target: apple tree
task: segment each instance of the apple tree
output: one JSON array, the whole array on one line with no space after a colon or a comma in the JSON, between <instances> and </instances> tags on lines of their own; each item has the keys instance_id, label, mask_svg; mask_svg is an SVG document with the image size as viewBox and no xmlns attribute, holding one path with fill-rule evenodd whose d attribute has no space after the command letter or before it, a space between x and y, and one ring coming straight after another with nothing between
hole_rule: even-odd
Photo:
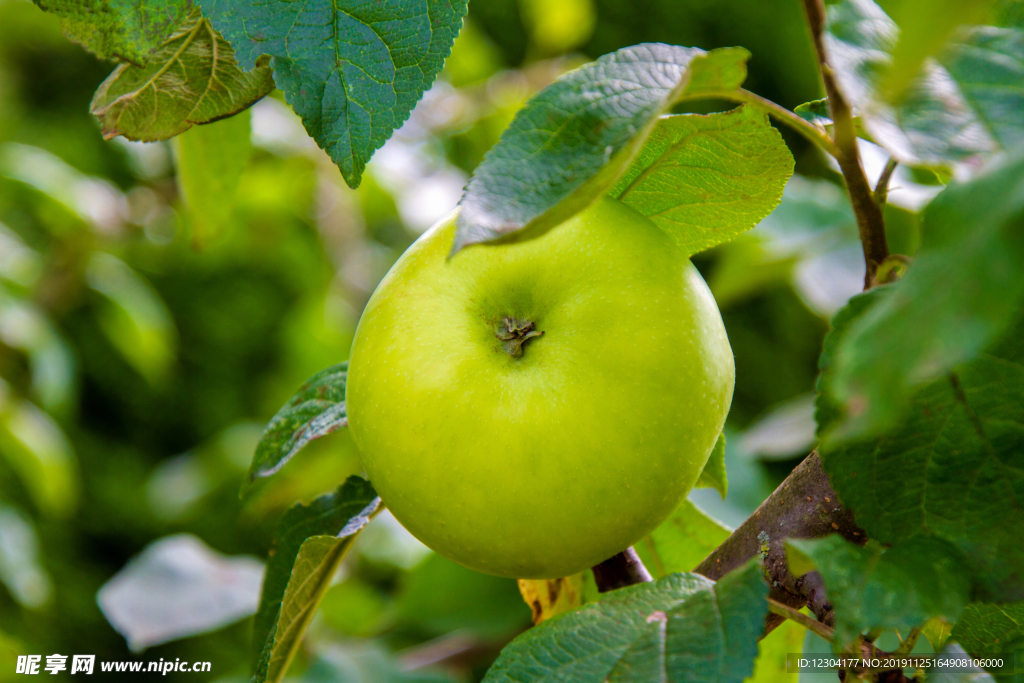
<instances>
[{"instance_id":1,"label":"apple tree","mask_svg":"<svg viewBox=\"0 0 1024 683\"><path fill-rule=\"evenodd\" d=\"M610 196L650 221L687 258L734 238L766 219L780 202L795 162L775 125L797 132L831 158L841 173L863 250L863 290L835 315L821 350L814 408L817 446L747 521L730 533L686 500L646 538L578 575L519 581L537 624L506 646L485 681L741 681L752 675L761 639L787 620L803 625L839 654L906 655L926 639L932 649L1024 661L1024 351L1021 346L1024 261L1024 15L1019 2L905 2L899 24L871 0L802 0L826 97L789 110L743 88L750 53L741 46L711 50L650 43L624 48L566 73L526 103L468 181L452 233L451 260L482 246L530 243ZM351 187L359 185L368 160L406 119L439 73L467 12L467 0L302 3L242 0L35 0L40 7L59 16L67 36L119 65L97 91L91 107L106 136L159 141L243 112L276 86ZM255 622L254 681L281 681L351 542L384 506L370 481L355 476L330 495L293 507L280 521ZM251 463L247 484L277 472L308 443L348 426L345 362L312 377L268 424ZM913 254L889 253L886 204L891 180L898 166L937 176L946 187L924 208L922 241ZM215 212L217 192L233 192L232 138L192 135L180 143L181 167L195 169L191 193ZM696 483L725 492L724 442L720 437ZM869 182L862 155L865 140L884 150L888 160L876 182ZM1020 669L992 667L992 671L942 675L1021 681ZM900 668L869 672L855 667L839 673L895 681L913 674ZM731 106L712 114L673 113L708 99ZM883 653L876 642L885 631L898 633L897 646ZM473 485L454 477L449 488Z\"/></svg>"}]
</instances>

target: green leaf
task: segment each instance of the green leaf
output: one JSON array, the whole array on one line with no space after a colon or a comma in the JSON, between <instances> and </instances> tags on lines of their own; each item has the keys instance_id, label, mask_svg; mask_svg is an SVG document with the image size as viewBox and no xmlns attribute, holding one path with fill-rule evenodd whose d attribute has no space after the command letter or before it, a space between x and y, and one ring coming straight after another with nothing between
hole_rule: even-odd
<instances>
[{"instance_id":1,"label":"green leaf","mask_svg":"<svg viewBox=\"0 0 1024 683\"><path fill-rule=\"evenodd\" d=\"M695 567L726 539L732 533L729 529L709 516L689 500L684 500L672 515L640 543L636 544L635 548L641 559L651 572L659 576L690 570Z\"/></svg>"},{"instance_id":2,"label":"green leaf","mask_svg":"<svg viewBox=\"0 0 1024 683\"><path fill-rule=\"evenodd\" d=\"M345 407L345 391L348 365L347 361L321 371L308 380L290 400L274 416L267 425L258 444L246 481L243 485L243 493L251 482L257 478L271 476L282 468L290 459L310 442L347 426L347 415Z\"/></svg>"},{"instance_id":3,"label":"green leaf","mask_svg":"<svg viewBox=\"0 0 1024 683\"><path fill-rule=\"evenodd\" d=\"M726 497L728 486L725 464L725 437L723 432L718 438L712 451L695 485L696 488L713 488L718 491L723 499Z\"/></svg>"},{"instance_id":4,"label":"green leaf","mask_svg":"<svg viewBox=\"0 0 1024 683\"><path fill-rule=\"evenodd\" d=\"M289 589L294 593L300 590L299 582L315 574L321 565L309 559L318 557L325 561L339 561L357 535L380 509L380 500L369 482L353 475L333 493L321 496L308 505L299 504L291 508L282 516L275 533L273 546L267 562L260 604L254 620L254 664L258 666L261 656L265 654L268 639L273 639L272 653L267 660L272 673L281 665L281 657L287 648L297 646L294 630L289 632L287 645L283 640L287 625L293 623L303 605L298 598L283 611L282 604ZM301 576L294 569L304 541L313 536L328 537L340 545L330 556L324 541L310 546L306 566L307 576ZM305 602L315 611L314 596L318 602L323 594L305 593L310 598Z\"/></svg>"},{"instance_id":5,"label":"green leaf","mask_svg":"<svg viewBox=\"0 0 1024 683\"><path fill-rule=\"evenodd\" d=\"M86 270L86 279L90 288L107 298L98 321L110 341L129 364L151 383L158 385L167 380L177 353L177 330L172 316L156 288L140 274L115 256L96 250L90 258Z\"/></svg>"},{"instance_id":6,"label":"green leaf","mask_svg":"<svg viewBox=\"0 0 1024 683\"><path fill-rule=\"evenodd\" d=\"M261 55L271 55L275 81L301 118L307 131L339 167L348 185L357 188L368 159L404 121L440 71L466 14L468 0L427 0L413 4L399 0L325 2L296 3L284 0L198 0L205 14L236 49L236 57L245 70L253 69Z\"/></svg>"},{"instance_id":7,"label":"green leaf","mask_svg":"<svg viewBox=\"0 0 1024 683\"><path fill-rule=\"evenodd\" d=\"M434 666L408 671L405 663L377 641L358 641L321 645L315 649L308 666L300 678L288 680L300 680L304 683L457 683L466 679Z\"/></svg>"},{"instance_id":8,"label":"green leaf","mask_svg":"<svg viewBox=\"0 0 1024 683\"><path fill-rule=\"evenodd\" d=\"M814 100L797 106L794 110L796 114L805 120L818 126L823 128L832 124L832 120L827 98Z\"/></svg>"},{"instance_id":9,"label":"green leaf","mask_svg":"<svg viewBox=\"0 0 1024 683\"><path fill-rule=\"evenodd\" d=\"M952 372L927 385L914 396L901 421L881 436L840 444L825 440L819 448L825 470L842 501L855 511L857 522L871 538L886 544L904 543L916 536L932 536L948 541L962 553L964 565L970 570L976 596L986 600L1024 600L1024 587L1019 578L1024 572L1024 549L1015 530L1024 527L1024 414L1024 319L1019 318L1000 341L971 362L954 367ZM841 406L833 399L837 354L845 347L844 336L864 317L898 293L891 285L855 297L835 318L822 352L817 411L818 428L827 433L841 417Z\"/></svg>"},{"instance_id":10,"label":"green leaf","mask_svg":"<svg viewBox=\"0 0 1024 683\"><path fill-rule=\"evenodd\" d=\"M778 683L792 679L787 674L787 655L793 653L801 653L806 631L804 627L791 620L786 620L769 634L760 640L758 644L758 652L753 675L745 680L745 683Z\"/></svg>"},{"instance_id":11,"label":"green leaf","mask_svg":"<svg viewBox=\"0 0 1024 683\"><path fill-rule=\"evenodd\" d=\"M927 638L932 648L937 652L941 650L948 640L950 636L952 628L952 624L940 617L929 619L921 629L922 634Z\"/></svg>"},{"instance_id":12,"label":"green leaf","mask_svg":"<svg viewBox=\"0 0 1024 683\"><path fill-rule=\"evenodd\" d=\"M708 115L680 115L663 118L658 123L635 160L609 193L657 223L687 254L693 254L730 239L752 228L778 205L787 181L793 172L793 158L778 131L770 125L766 114L747 104L728 112Z\"/></svg>"},{"instance_id":13,"label":"green leaf","mask_svg":"<svg viewBox=\"0 0 1024 683\"><path fill-rule=\"evenodd\" d=\"M878 89L890 100L895 99L920 71L926 59L940 52L959 26L985 23L993 0L906 0L894 7L894 18L900 27L899 38L892 52L892 63ZM929 20L921 21L926 15Z\"/></svg>"},{"instance_id":14,"label":"green leaf","mask_svg":"<svg viewBox=\"0 0 1024 683\"><path fill-rule=\"evenodd\" d=\"M505 648L485 678L485 683L521 681L563 683L586 683L664 680L694 680L738 683L751 673L767 607L767 590L758 561L754 561L714 584L696 574L674 574L653 582L613 591L575 611L554 618L524 633Z\"/></svg>"},{"instance_id":15,"label":"green leaf","mask_svg":"<svg viewBox=\"0 0 1024 683\"><path fill-rule=\"evenodd\" d=\"M891 288L893 292L850 325L841 346L836 349L830 391L846 412L841 424L832 426L825 437L834 441L866 434L876 434L895 423L911 395L923 385L949 372L952 367L974 357L1009 326L1024 294L1024 156L1015 161L990 168L967 183L950 185L927 207L922 247L905 276Z\"/></svg>"},{"instance_id":16,"label":"green leaf","mask_svg":"<svg viewBox=\"0 0 1024 683\"><path fill-rule=\"evenodd\" d=\"M1001 656L1009 661L1015 654L1017 674L996 675L996 679L1002 683L1024 683L1024 614L1024 602L1007 604L998 604L975 603L968 605L960 619L953 628L951 636L971 655Z\"/></svg>"},{"instance_id":17,"label":"green leaf","mask_svg":"<svg viewBox=\"0 0 1024 683\"><path fill-rule=\"evenodd\" d=\"M281 603L269 659L265 681L275 683L283 678L291 661L301 644L302 638L333 578L351 542L351 538L343 539L333 536L312 536L303 541L295 560L287 587Z\"/></svg>"},{"instance_id":18,"label":"green leaf","mask_svg":"<svg viewBox=\"0 0 1024 683\"><path fill-rule=\"evenodd\" d=\"M82 45L102 59L124 61L140 65L146 64L150 56L187 17L192 7L192 0L149 0L142 2L127 0L33 0L38 7L60 17L62 30L68 38Z\"/></svg>"},{"instance_id":19,"label":"green leaf","mask_svg":"<svg viewBox=\"0 0 1024 683\"><path fill-rule=\"evenodd\" d=\"M398 618L404 625L413 625L416 629L436 636L458 631L484 642L505 639L520 631L530 623L530 609L521 596L515 580L488 575L465 568L437 554L433 554L405 576L395 602L395 610Z\"/></svg>"},{"instance_id":20,"label":"green leaf","mask_svg":"<svg viewBox=\"0 0 1024 683\"><path fill-rule=\"evenodd\" d=\"M221 232L229 218L242 175L248 163L251 151L251 125L249 111L206 126L194 127L175 138L178 183L189 213L193 245L199 247Z\"/></svg>"},{"instance_id":21,"label":"green leaf","mask_svg":"<svg viewBox=\"0 0 1024 683\"><path fill-rule=\"evenodd\" d=\"M806 540L786 540L787 547L798 551L793 572L806 573L808 559L818 571L825 582L829 600L835 608L837 639L844 645L852 642L863 632L872 628L895 629L904 633L921 626L932 617L943 617L952 622L959 618L969 600L970 580L958 552L945 542L931 538L919 537L887 549L877 544L861 547L846 541L837 534L822 539Z\"/></svg>"},{"instance_id":22,"label":"green leaf","mask_svg":"<svg viewBox=\"0 0 1024 683\"><path fill-rule=\"evenodd\" d=\"M145 66L126 64L119 65L98 88L89 109L100 121L104 137L109 139L121 134L130 140L149 141L167 139L184 132L194 125L208 123L243 111L272 90L274 86L270 68L263 59L255 69L247 73L238 68L231 45L196 11L158 47Z\"/></svg>"},{"instance_id":23,"label":"green leaf","mask_svg":"<svg viewBox=\"0 0 1024 683\"><path fill-rule=\"evenodd\" d=\"M1024 139L1024 30L987 26L962 27L933 58L924 59L924 69L891 103L879 94L880 83L887 77L900 32L897 26L872 0L845 0L829 7L825 44L841 90L856 108L872 138L902 162L913 165L946 166L960 164L976 167L978 160L998 152L1019 149Z\"/></svg>"},{"instance_id":24,"label":"green leaf","mask_svg":"<svg viewBox=\"0 0 1024 683\"><path fill-rule=\"evenodd\" d=\"M528 228L530 235L551 228L574 214L611 188L637 155L660 118L678 98L734 89L745 79L748 52L738 47L705 52L699 49L648 43L622 49L567 73L527 102L477 169L463 196L453 252L471 244L492 241Z\"/></svg>"}]
</instances>

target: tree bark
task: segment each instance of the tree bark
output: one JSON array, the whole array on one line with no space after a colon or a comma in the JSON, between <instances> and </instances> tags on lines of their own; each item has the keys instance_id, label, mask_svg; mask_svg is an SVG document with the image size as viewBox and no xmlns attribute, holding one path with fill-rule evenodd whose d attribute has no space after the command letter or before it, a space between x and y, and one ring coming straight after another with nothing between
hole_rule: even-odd
<instances>
[{"instance_id":1,"label":"tree bark","mask_svg":"<svg viewBox=\"0 0 1024 683\"><path fill-rule=\"evenodd\" d=\"M816 571L796 578L789 571L786 560L784 542L788 538L820 538L836 532L852 542L864 545L868 536L855 524L852 512L843 507L832 488L816 451L811 453L736 531L695 568L696 572L716 581L758 555L762 557L769 583L769 597L790 607L799 608L807 604L822 623L833 627L834 619L820 576ZM783 617L769 613L766 626L766 634L783 621Z\"/></svg>"}]
</instances>

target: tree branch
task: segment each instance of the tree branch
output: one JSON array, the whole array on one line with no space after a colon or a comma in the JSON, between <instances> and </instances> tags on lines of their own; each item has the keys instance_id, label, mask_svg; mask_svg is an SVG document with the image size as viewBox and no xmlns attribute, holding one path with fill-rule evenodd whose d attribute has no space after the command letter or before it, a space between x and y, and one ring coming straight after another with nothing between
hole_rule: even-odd
<instances>
[{"instance_id":1,"label":"tree branch","mask_svg":"<svg viewBox=\"0 0 1024 683\"><path fill-rule=\"evenodd\" d=\"M593 567L594 576L598 589L602 593L619 588L640 583L653 581L652 577L633 548L629 547L625 550Z\"/></svg>"},{"instance_id":2,"label":"tree branch","mask_svg":"<svg viewBox=\"0 0 1024 683\"><path fill-rule=\"evenodd\" d=\"M798 609L806 603L824 625L834 626L834 618L820 576L816 571L800 577L793 577L787 567L784 542L788 538L819 538L836 532L848 540L862 545L868 537L854 522L852 513L841 505L829 482L816 451L811 453L738 529L695 568L695 572L716 580L758 555L762 556L770 587L769 598L783 605ZM766 633L781 623L782 617L772 612L767 619Z\"/></svg>"},{"instance_id":3,"label":"tree branch","mask_svg":"<svg viewBox=\"0 0 1024 683\"><path fill-rule=\"evenodd\" d=\"M835 143L839 153L836 157L846 184L856 218L866 264L865 289L871 286L878 266L889 255L881 209L875 200L861 163L851 108L838 88L828 61L823 38L825 22L825 10L823 0L803 0L805 12L807 16L832 117Z\"/></svg>"}]
</instances>

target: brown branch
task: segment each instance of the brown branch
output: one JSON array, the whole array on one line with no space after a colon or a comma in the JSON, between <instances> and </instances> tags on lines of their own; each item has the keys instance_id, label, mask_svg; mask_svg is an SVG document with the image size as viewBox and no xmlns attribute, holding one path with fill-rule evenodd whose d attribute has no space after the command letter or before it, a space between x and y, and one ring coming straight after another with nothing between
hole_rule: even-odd
<instances>
[{"instance_id":1,"label":"brown branch","mask_svg":"<svg viewBox=\"0 0 1024 683\"><path fill-rule=\"evenodd\" d=\"M629 547L625 550L593 567L594 576L599 592L605 592L631 585L652 581L652 577L633 548Z\"/></svg>"},{"instance_id":2,"label":"brown branch","mask_svg":"<svg viewBox=\"0 0 1024 683\"><path fill-rule=\"evenodd\" d=\"M882 213L875 200L861 163L851 108L836 83L833 71L828 61L823 38L825 22L825 10L823 0L803 0L804 8L807 16L832 117L835 143L839 153L836 158L845 181L855 214L866 263L865 290L871 286L877 267L889 255Z\"/></svg>"},{"instance_id":3,"label":"brown branch","mask_svg":"<svg viewBox=\"0 0 1024 683\"><path fill-rule=\"evenodd\" d=\"M751 558L760 555L763 559L770 587L769 598L789 607L799 608L807 604L822 623L830 627L834 625L834 618L820 577L816 571L800 577L793 577L787 567L784 542L788 538L817 538L836 533L853 542L863 544L868 537L854 522L852 513L841 505L822 467L817 453L813 451L734 533L695 568L695 572L715 580L746 563ZM776 614L769 614L766 626L766 634L784 619Z\"/></svg>"}]
</instances>

